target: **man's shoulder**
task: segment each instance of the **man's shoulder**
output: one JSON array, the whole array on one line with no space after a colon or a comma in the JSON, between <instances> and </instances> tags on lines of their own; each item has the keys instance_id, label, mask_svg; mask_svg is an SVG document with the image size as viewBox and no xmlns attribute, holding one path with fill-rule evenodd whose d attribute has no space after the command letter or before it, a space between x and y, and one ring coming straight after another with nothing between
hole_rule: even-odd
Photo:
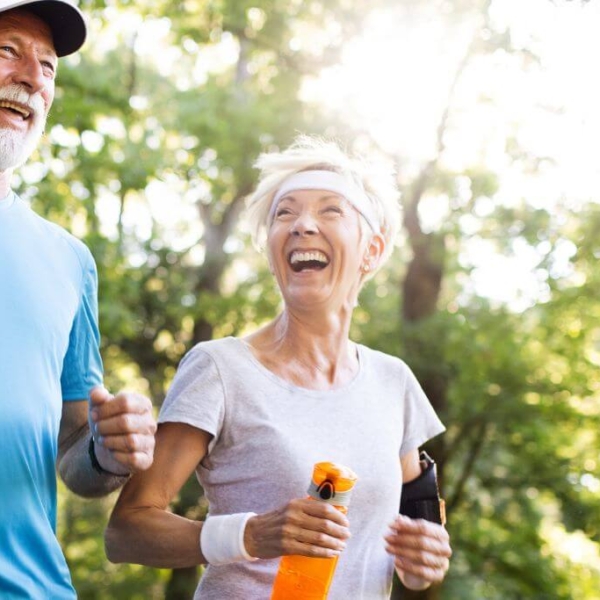
<instances>
[{"instance_id":1,"label":"man's shoulder","mask_svg":"<svg viewBox=\"0 0 600 600\"><path fill-rule=\"evenodd\" d=\"M76 255L82 267L94 262L90 251L86 244L69 232L63 227L41 216L29 207L25 205L25 209L28 217L36 229L38 233L47 236L49 240L53 240L58 244L64 245L68 250Z\"/></svg>"}]
</instances>

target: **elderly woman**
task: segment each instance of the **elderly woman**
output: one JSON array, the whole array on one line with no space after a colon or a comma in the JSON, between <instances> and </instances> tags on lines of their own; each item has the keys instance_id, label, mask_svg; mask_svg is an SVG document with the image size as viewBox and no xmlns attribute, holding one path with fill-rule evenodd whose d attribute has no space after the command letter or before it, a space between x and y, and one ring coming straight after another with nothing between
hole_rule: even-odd
<instances>
[{"instance_id":1,"label":"elderly woman","mask_svg":"<svg viewBox=\"0 0 600 600\"><path fill-rule=\"evenodd\" d=\"M183 358L160 415L153 468L132 478L120 494L105 537L109 560L169 568L208 564L194 597L205 599L268 599L281 555L340 556L329 599L389 599L394 566L407 586L421 589L444 578L451 553L447 531L439 524L397 515L402 485L421 475L418 447L444 429L408 366L400 360L349 340L350 321L362 285L389 257L399 220L396 188L391 173L347 155L334 143L303 137L284 152L261 155L257 163L262 177L248 204L257 242L265 243L270 268L282 293L283 308L275 319L245 338L227 338L198 344ZM304 499L314 463L325 460L345 464L358 474L347 517L327 503ZM203 523L169 513L168 505L194 470L209 502L209 515Z\"/></svg>"}]
</instances>

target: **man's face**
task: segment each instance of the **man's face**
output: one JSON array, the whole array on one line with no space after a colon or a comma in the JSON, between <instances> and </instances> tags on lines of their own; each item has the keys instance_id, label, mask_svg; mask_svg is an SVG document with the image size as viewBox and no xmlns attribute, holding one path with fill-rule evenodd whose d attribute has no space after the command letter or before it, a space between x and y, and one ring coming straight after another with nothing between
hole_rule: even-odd
<instances>
[{"instance_id":1,"label":"man's face","mask_svg":"<svg viewBox=\"0 0 600 600\"><path fill-rule=\"evenodd\" d=\"M25 162L37 145L44 130L46 118L54 97L54 81L58 62L50 30L42 20L25 10L16 9L0 13L0 171L11 169Z\"/></svg>"}]
</instances>

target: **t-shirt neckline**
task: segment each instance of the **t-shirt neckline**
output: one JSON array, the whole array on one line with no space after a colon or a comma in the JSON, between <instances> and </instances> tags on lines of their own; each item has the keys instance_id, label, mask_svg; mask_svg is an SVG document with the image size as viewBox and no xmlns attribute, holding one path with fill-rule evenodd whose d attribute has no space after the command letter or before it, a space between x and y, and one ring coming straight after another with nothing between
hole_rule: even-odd
<instances>
[{"instance_id":1,"label":"t-shirt neckline","mask_svg":"<svg viewBox=\"0 0 600 600\"><path fill-rule=\"evenodd\" d=\"M13 190L10 190L8 194L4 198L0 199L0 211L5 211L11 208L16 202L17 197Z\"/></svg>"},{"instance_id":2,"label":"t-shirt neckline","mask_svg":"<svg viewBox=\"0 0 600 600\"><path fill-rule=\"evenodd\" d=\"M265 376L281 387L289 390L316 397L331 396L345 393L357 385L362 378L365 368L366 358L361 344L355 343L357 351L358 364L358 370L354 377L347 383L340 387L324 390L312 389L299 386L279 376L264 365L255 357L249 345L242 338L231 337L232 340L241 347L244 355L249 362Z\"/></svg>"}]
</instances>

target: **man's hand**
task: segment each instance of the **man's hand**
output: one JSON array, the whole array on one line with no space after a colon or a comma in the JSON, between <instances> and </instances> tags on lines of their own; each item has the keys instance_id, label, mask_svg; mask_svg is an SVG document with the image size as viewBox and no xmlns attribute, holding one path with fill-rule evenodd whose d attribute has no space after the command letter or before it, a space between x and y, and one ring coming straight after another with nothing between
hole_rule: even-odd
<instances>
[{"instance_id":1,"label":"man's hand","mask_svg":"<svg viewBox=\"0 0 600 600\"><path fill-rule=\"evenodd\" d=\"M110 394L105 388L98 386L90 392L89 415L90 430L94 439L94 447L97 460L103 469L115 475L125 475L148 469L153 461L156 425L152 412L152 405L149 399L142 395L129 392L121 392L115 395Z\"/></svg>"}]
</instances>

